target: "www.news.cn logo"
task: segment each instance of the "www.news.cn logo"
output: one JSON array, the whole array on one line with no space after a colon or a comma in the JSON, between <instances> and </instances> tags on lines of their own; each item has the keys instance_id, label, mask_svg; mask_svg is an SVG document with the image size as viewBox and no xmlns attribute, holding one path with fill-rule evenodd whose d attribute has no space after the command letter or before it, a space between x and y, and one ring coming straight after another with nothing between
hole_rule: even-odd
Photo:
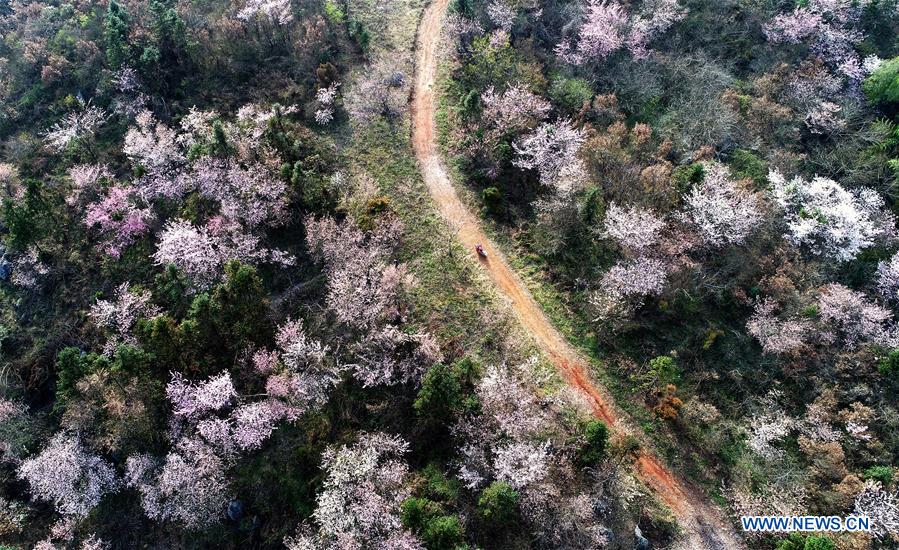
<instances>
[{"instance_id":1,"label":"www.news.cn logo","mask_svg":"<svg viewBox=\"0 0 899 550\"><path fill-rule=\"evenodd\" d=\"M870 518L866 516L849 516L844 518L837 516L741 516L743 531L764 532L863 532L870 531Z\"/></svg>"}]
</instances>

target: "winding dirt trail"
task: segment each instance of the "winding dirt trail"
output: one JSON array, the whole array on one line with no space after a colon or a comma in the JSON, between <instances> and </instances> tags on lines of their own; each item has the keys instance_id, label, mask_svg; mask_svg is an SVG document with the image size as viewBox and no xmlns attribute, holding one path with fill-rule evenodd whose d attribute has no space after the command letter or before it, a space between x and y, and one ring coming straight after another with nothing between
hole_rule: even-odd
<instances>
[{"instance_id":1,"label":"winding dirt trail","mask_svg":"<svg viewBox=\"0 0 899 550\"><path fill-rule=\"evenodd\" d=\"M522 325L533 337L537 345L569 382L587 395L596 416L618 431L630 431L627 420L617 409L607 391L590 380L586 362L551 324L520 279L510 267L502 254L481 229L478 221L459 198L448 176L436 147L435 124L435 84L440 31L449 0L433 0L423 12L416 44L416 71L412 104L413 125L412 134L413 147L424 179L441 215L456 229L458 238L481 264L500 291L511 303L512 308ZM635 462L635 469L638 475L674 513L684 532L679 548L694 550L725 550L745 548L745 544L718 510L697 487L679 478L664 465L652 451L644 451ZM473 251L477 243L482 243L489 259L480 259Z\"/></svg>"}]
</instances>

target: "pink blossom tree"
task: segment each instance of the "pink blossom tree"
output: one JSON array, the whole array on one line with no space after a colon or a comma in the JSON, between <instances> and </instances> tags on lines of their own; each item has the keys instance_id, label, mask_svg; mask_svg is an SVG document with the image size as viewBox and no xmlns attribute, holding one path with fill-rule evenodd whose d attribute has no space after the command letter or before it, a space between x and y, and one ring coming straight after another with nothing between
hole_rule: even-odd
<instances>
[{"instance_id":1,"label":"pink blossom tree","mask_svg":"<svg viewBox=\"0 0 899 550\"><path fill-rule=\"evenodd\" d=\"M576 41L569 38L562 41L555 48L555 53L568 63L579 65L591 62L600 62L622 47L626 47L635 58L644 58L648 53L647 44L668 30L672 25L685 17L687 12L679 6L677 0L658 0L644 2L640 12L631 14L616 0L589 0L586 5L582 24L577 33Z\"/></svg>"},{"instance_id":2,"label":"pink blossom tree","mask_svg":"<svg viewBox=\"0 0 899 550\"><path fill-rule=\"evenodd\" d=\"M129 188L117 185L108 189L102 199L87 206L84 222L86 226L97 229L102 236L102 242L98 244L98 248L104 253L114 258L119 258L124 249L149 232L149 224L153 217L150 209L136 206L136 198Z\"/></svg>"},{"instance_id":3,"label":"pink blossom tree","mask_svg":"<svg viewBox=\"0 0 899 550\"><path fill-rule=\"evenodd\" d=\"M223 162L207 158L195 163L193 177L201 194L220 203L220 214L227 219L238 221L249 228L265 225L277 225L286 220L287 192L287 185L264 166L256 165L245 168L233 160Z\"/></svg>"},{"instance_id":4,"label":"pink blossom tree","mask_svg":"<svg viewBox=\"0 0 899 550\"><path fill-rule=\"evenodd\" d=\"M862 343L871 343L895 346L895 335L892 329L893 317L890 311L868 300L864 294L850 289L838 283L831 283L821 288L818 298L817 305L821 321L833 332L824 335L828 339L835 339L851 349Z\"/></svg>"},{"instance_id":5,"label":"pink blossom tree","mask_svg":"<svg viewBox=\"0 0 899 550\"><path fill-rule=\"evenodd\" d=\"M192 419L210 412L218 411L232 404L238 398L229 372L225 371L218 375L211 377L207 380L199 383L191 383L178 373L172 373L172 378L166 388L166 396L172 405L174 416L186 419Z\"/></svg>"},{"instance_id":6,"label":"pink blossom tree","mask_svg":"<svg viewBox=\"0 0 899 550\"><path fill-rule=\"evenodd\" d=\"M863 10L857 3L838 0L811 0L805 5L799 5L790 13L779 14L765 25L764 31L768 40L774 43L808 44L814 54L824 61L834 70L852 82L859 82L865 75L861 60L855 50L855 46L864 40L864 34L857 28Z\"/></svg>"},{"instance_id":7,"label":"pink blossom tree","mask_svg":"<svg viewBox=\"0 0 899 550\"><path fill-rule=\"evenodd\" d=\"M115 491L118 487L119 483L114 470L108 462L88 451L77 437L68 434L60 433L53 437L39 454L23 462L18 469L18 477L28 482L32 496L38 500L52 502L61 514L85 517L95 507L106 494Z\"/></svg>"},{"instance_id":8,"label":"pink blossom tree","mask_svg":"<svg viewBox=\"0 0 899 550\"><path fill-rule=\"evenodd\" d=\"M266 390L269 396L281 401L285 416L292 420L311 408L321 406L327 401L331 388L339 382L345 367L328 357L331 348L322 344L307 334L301 321L288 321L279 327L276 339L279 350L275 352L259 351L254 355L254 361L257 371L268 376L266 383Z\"/></svg>"}]
</instances>

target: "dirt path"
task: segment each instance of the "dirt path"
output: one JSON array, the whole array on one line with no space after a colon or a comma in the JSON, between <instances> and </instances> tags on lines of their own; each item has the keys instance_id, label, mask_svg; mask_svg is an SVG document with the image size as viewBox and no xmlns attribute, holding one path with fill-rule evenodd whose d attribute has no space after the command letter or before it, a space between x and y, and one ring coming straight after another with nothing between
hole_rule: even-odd
<instances>
[{"instance_id":1,"label":"dirt path","mask_svg":"<svg viewBox=\"0 0 899 550\"><path fill-rule=\"evenodd\" d=\"M416 71L412 109L413 119L412 142L423 177L442 216L456 229L458 238L473 255L475 245L481 242L488 255L488 260L477 258L501 292L511 303L512 308L525 329L533 336L538 346L569 382L588 396L595 414L614 429L625 432L629 429L626 420L617 409L605 389L591 382L585 361L550 323L539 306L500 252L483 232L476 217L463 204L451 183L435 146L435 105L434 88L437 66L437 51L442 23L449 0L433 0L423 13L416 45ZM662 501L672 509L684 531L684 536L678 547L693 550L725 550L745 548L744 544L718 510L701 491L677 477L652 452L645 452L636 460L635 469L642 481L655 492Z\"/></svg>"}]
</instances>

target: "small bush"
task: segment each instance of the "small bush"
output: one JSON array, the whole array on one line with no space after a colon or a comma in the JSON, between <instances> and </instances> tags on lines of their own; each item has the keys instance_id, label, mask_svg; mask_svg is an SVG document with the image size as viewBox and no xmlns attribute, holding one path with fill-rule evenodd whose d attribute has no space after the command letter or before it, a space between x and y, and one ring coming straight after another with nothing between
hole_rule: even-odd
<instances>
[{"instance_id":1,"label":"small bush","mask_svg":"<svg viewBox=\"0 0 899 550\"><path fill-rule=\"evenodd\" d=\"M892 349L885 357L881 359L878 365L878 371L885 376L896 376L899 372L899 349Z\"/></svg>"},{"instance_id":2,"label":"small bush","mask_svg":"<svg viewBox=\"0 0 899 550\"><path fill-rule=\"evenodd\" d=\"M517 506L519 498L518 492L514 490L512 486L507 483L501 482L492 482L481 494L478 500L478 512L481 517L489 523L498 524L502 524L514 518L517 512Z\"/></svg>"},{"instance_id":3,"label":"small bush","mask_svg":"<svg viewBox=\"0 0 899 550\"><path fill-rule=\"evenodd\" d=\"M872 479L881 482L882 484L887 485L891 483L893 479L893 469L888 466L873 466L867 469L866 469L863 475L865 479Z\"/></svg>"},{"instance_id":4,"label":"small bush","mask_svg":"<svg viewBox=\"0 0 899 550\"><path fill-rule=\"evenodd\" d=\"M894 58L883 62L880 67L865 80L862 87L864 92L872 103L887 104L895 104L899 103L899 57Z\"/></svg>"},{"instance_id":5,"label":"small bush","mask_svg":"<svg viewBox=\"0 0 899 550\"><path fill-rule=\"evenodd\" d=\"M481 193L482 202L487 212L493 215L498 215L502 213L503 207L503 201L502 192L496 187L486 187Z\"/></svg>"},{"instance_id":6,"label":"small bush","mask_svg":"<svg viewBox=\"0 0 899 550\"><path fill-rule=\"evenodd\" d=\"M552 80L549 91L549 95L553 103L565 110L573 112L579 111L585 102L589 102L593 96L593 91L586 80L579 78L567 78L559 76Z\"/></svg>"},{"instance_id":7,"label":"small bush","mask_svg":"<svg viewBox=\"0 0 899 550\"><path fill-rule=\"evenodd\" d=\"M581 464L585 466L594 465L607 456L609 433L608 427L602 422L598 420L591 420L585 424L583 431L585 442L579 453L579 459Z\"/></svg>"}]
</instances>

